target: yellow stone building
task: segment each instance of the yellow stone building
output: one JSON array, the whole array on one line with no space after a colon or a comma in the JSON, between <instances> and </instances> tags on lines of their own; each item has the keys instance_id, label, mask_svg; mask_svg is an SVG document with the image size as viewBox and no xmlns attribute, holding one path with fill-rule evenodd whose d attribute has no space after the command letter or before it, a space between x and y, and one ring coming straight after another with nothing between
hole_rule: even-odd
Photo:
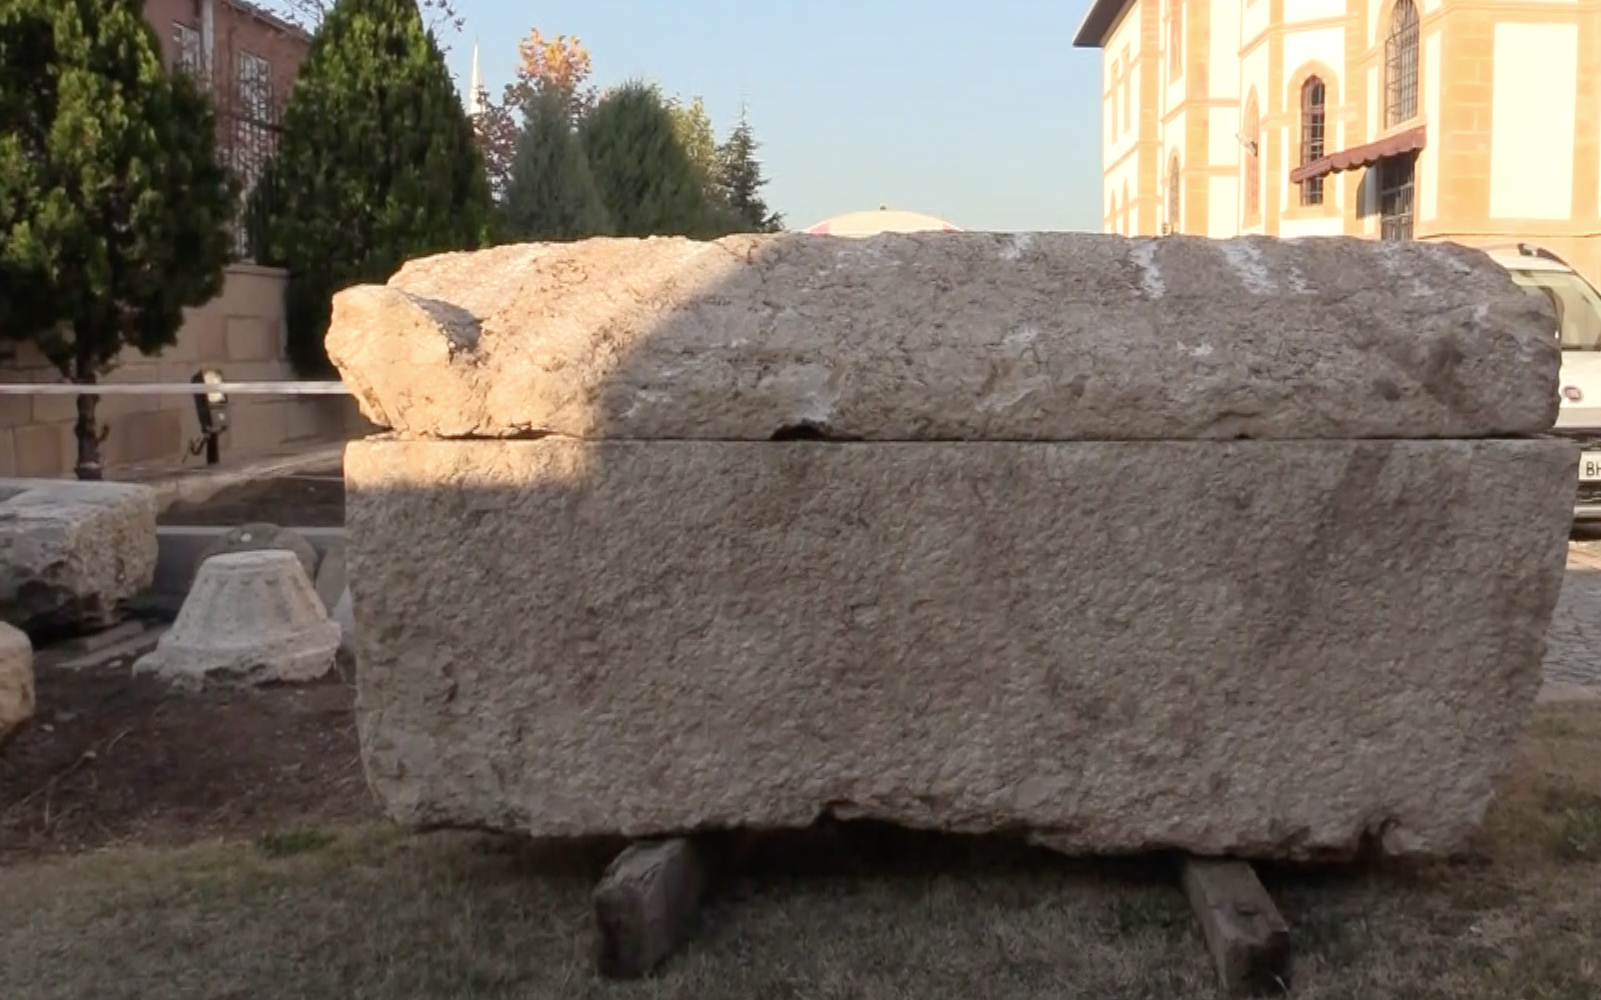
<instances>
[{"instance_id":1,"label":"yellow stone building","mask_svg":"<svg viewBox=\"0 0 1601 1000\"><path fill-rule=\"evenodd\" d=\"M1103 198L1105 231L1135 235L1185 233L1222 237L1245 233L1291 236L1342 234L1391 239L1441 239L1481 246L1522 240L1546 247L1601 284L1601 0L1093 0L1074 44L1103 50Z\"/></svg>"}]
</instances>

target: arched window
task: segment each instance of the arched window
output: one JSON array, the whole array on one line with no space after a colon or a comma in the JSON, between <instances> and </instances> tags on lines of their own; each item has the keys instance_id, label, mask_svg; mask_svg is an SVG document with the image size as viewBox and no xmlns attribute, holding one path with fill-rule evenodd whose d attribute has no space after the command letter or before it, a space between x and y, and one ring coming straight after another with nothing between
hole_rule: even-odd
<instances>
[{"instance_id":1,"label":"arched window","mask_svg":"<svg viewBox=\"0 0 1601 1000\"><path fill-rule=\"evenodd\" d=\"M1386 97L1385 128L1391 127L1416 117L1418 110L1419 40L1419 21L1417 9L1413 0L1398 0L1393 9L1386 41L1385 62Z\"/></svg>"},{"instance_id":2,"label":"arched window","mask_svg":"<svg viewBox=\"0 0 1601 1000\"><path fill-rule=\"evenodd\" d=\"M1304 165L1322 158L1326 150L1326 86L1321 78L1313 75L1303 84L1301 92L1301 134L1300 163ZM1320 176L1301 182L1300 201L1303 206L1322 205L1324 198L1324 179Z\"/></svg>"},{"instance_id":3,"label":"arched window","mask_svg":"<svg viewBox=\"0 0 1601 1000\"><path fill-rule=\"evenodd\" d=\"M1184 27L1183 22L1183 7L1185 0L1168 0L1168 29L1169 73L1170 79L1176 79L1182 75L1183 71Z\"/></svg>"},{"instance_id":4,"label":"arched window","mask_svg":"<svg viewBox=\"0 0 1601 1000\"><path fill-rule=\"evenodd\" d=\"M1167 220L1169 233L1174 234L1181 232L1182 219L1181 214L1181 180L1179 159L1175 153L1170 162L1168 171L1167 200Z\"/></svg>"},{"instance_id":5,"label":"arched window","mask_svg":"<svg viewBox=\"0 0 1601 1000\"><path fill-rule=\"evenodd\" d=\"M1247 220L1253 220L1259 216L1261 211L1260 141L1260 124L1257 100L1254 91L1248 96L1241 136L1243 143L1245 191L1244 196L1244 215Z\"/></svg>"}]
</instances>

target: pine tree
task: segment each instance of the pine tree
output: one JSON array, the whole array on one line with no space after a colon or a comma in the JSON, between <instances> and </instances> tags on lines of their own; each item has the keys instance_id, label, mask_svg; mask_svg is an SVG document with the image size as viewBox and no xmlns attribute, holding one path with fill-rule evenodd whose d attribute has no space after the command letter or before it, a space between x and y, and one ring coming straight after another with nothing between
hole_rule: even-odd
<instances>
[{"instance_id":1,"label":"pine tree","mask_svg":"<svg viewBox=\"0 0 1601 1000\"><path fill-rule=\"evenodd\" d=\"M756 155L759 146L744 110L728 138L717 147L715 176L720 202L731 217L734 230L744 232L777 232L783 229L783 217L769 209L759 192L767 183Z\"/></svg>"},{"instance_id":2,"label":"pine tree","mask_svg":"<svg viewBox=\"0 0 1601 1000\"><path fill-rule=\"evenodd\" d=\"M549 92L535 96L527 108L524 127L519 137L502 208L502 233L507 239L523 241L572 241L606 233L610 224L583 148L571 124L569 101L563 93Z\"/></svg>"},{"instance_id":3,"label":"pine tree","mask_svg":"<svg viewBox=\"0 0 1601 1000\"><path fill-rule=\"evenodd\" d=\"M681 235L704 238L717 232L716 214L694 164L676 136L671 113L655 88L640 82L631 82L604 95L585 119L581 134L593 174L616 234L624 236Z\"/></svg>"},{"instance_id":4,"label":"pine tree","mask_svg":"<svg viewBox=\"0 0 1601 1000\"><path fill-rule=\"evenodd\" d=\"M276 203L266 215L266 235L273 260L291 271L286 304L291 359L304 375L330 370L323 346L334 292L356 283L386 281L407 258L484 245L489 235L491 202L482 156L435 37L425 28L415 0L339 0L318 26L284 113L282 141L270 172Z\"/></svg>"},{"instance_id":5,"label":"pine tree","mask_svg":"<svg viewBox=\"0 0 1601 1000\"><path fill-rule=\"evenodd\" d=\"M238 184L216 158L216 115L209 99L189 77L165 71L157 38L144 19L139 0L6 0L0 7L0 336L35 343L67 379L91 385L126 345L151 355L176 342L184 307L199 306L220 293L233 246L229 226L237 207ZM101 479L96 395L78 397L78 476Z\"/></svg>"}]
</instances>

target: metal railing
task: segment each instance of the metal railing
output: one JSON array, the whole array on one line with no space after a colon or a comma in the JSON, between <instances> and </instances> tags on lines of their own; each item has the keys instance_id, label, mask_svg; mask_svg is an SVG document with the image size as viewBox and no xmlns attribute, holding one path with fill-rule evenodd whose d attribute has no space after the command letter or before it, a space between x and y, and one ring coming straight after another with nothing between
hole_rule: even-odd
<instances>
[{"instance_id":1,"label":"metal railing","mask_svg":"<svg viewBox=\"0 0 1601 1000\"><path fill-rule=\"evenodd\" d=\"M209 395L215 393L230 395L350 395L350 390L341 381L272 381L264 382L107 383L103 384L49 383L0 383L0 395L85 395L104 396Z\"/></svg>"},{"instance_id":2,"label":"metal railing","mask_svg":"<svg viewBox=\"0 0 1601 1000\"><path fill-rule=\"evenodd\" d=\"M350 389L339 381L257 381L227 382L218 369L202 368L190 381L179 383L0 383L0 396L138 396L193 395L200 437L188 445L188 455L204 454L206 465L218 465L221 458L221 437L230 427L227 405L229 396L302 395L349 396ZM96 473L91 478L98 478L98 462L90 462ZM80 478L85 475L80 467Z\"/></svg>"}]
</instances>

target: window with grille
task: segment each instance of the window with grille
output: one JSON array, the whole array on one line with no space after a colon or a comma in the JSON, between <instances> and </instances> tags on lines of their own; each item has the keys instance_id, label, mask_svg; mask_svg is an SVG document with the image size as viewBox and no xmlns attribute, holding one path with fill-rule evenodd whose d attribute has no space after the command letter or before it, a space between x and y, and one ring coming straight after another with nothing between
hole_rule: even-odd
<instances>
[{"instance_id":1,"label":"window with grille","mask_svg":"<svg viewBox=\"0 0 1601 1000\"><path fill-rule=\"evenodd\" d=\"M199 30L186 24L174 22L173 27L174 55L174 69L195 74L201 73L203 67L201 36Z\"/></svg>"},{"instance_id":2,"label":"window with grille","mask_svg":"<svg viewBox=\"0 0 1601 1000\"><path fill-rule=\"evenodd\" d=\"M1413 239L1413 218L1416 154L1385 159L1377 166L1381 231L1381 239L1393 241L1409 241Z\"/></svg>"},{"instance_id":3,"label":"window with grille","mask_svg":"<svg viewBox=\"0 0 1601 1000\"><path fill-rule=\"evenodd\" d=\"M1324 82L1315 76L1306 81L1301 90L1301 152L1300 163L1304 165L1320 159L1325 155L1326 125L1326 90ZM1324 178L1320 176L1300 182L1300 201L1303 206L1322 205L1324 198Z\"/></svg>"},{"instance_id":4,"label":"window with grille","mask_svg":"<svg viewBox=\"0 0 1601 1000\"><path fill-rule=\"evenodd\" d=\"M1241 136L1244 142L1245 170L1245 215L1247 219L1253 219L1260 214L1261 208L1260 157L1259 152L1259 113L1254 93L1247 103L1245 118L1245 127Z\"/></svg>"},{"instance_id":5,"label":"window with grille","mask_svg":"<svg viewBox=\"0 0 1601 1000\"><path fill-rule=\"evenodd\" d=\"M1167 208L1167 220L1170 233L1179 233L1181 228L1181 192L1179 159L1175 156L1170 162L1168 175Z\"/></svg>"},{"instance_id":6,"label":"window with grille","mask_svg":"<svg viewBox=\"0 0 1601 1000\"><path fill-rule=\"evenodd\" d=\"M228 147L230 165L240 183L241 213L247 211L248 203L276 148L277 130L274 120L272 66L267 60L248 52L240 51L235 54L235 95L230 107L231 126ZM249 252L247 227L236 226L236 248L241 258L248 258Z\"/></svg>"},{"instance_id":7,"label":"window with grille","mask_svg":"<svg viewBox=\"0 0 1601 1000\"><path fill-rule=\"evenodd\" d=\"M1419 22L1417 9L1412 0L1397 0L1392 16L1386 41L1385 65L1386 95L1385 128L1391 127L1416 117L1418 108L1419 40Z\"/></svg>"}]
</instances>

